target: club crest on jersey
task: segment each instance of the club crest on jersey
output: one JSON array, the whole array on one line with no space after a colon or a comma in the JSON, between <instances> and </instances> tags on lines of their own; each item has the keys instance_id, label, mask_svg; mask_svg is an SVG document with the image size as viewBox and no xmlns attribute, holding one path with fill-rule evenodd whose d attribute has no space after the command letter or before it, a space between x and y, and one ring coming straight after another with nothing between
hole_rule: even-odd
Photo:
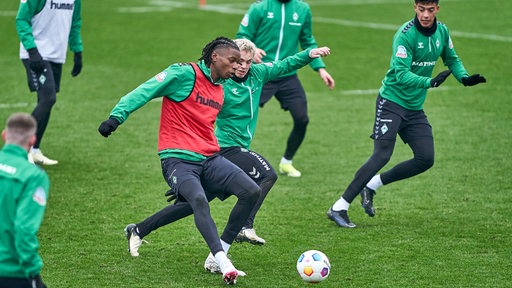
<instances>
[{"instance_id":1,"label":"club crest on jersey","mask_svg":"<svg viewBox=\"0 0 512 288\"><path fill-rule=\"evenodd\" d=\"M37 203L42 206L45 206L47 201L47 198L45 190L41 187L38 187L34 193L32 199Z\"/></svg>"},{"instance_id":2,"label":"club crest on jersey","mask_svg":"<svg viewBox=\"0 0 512 288\"><path fill-rule=\"evenodd\" d=\"M439 48L440 44L440 42L438 38L436 42L436 47Z\"/></svg>"},{"instance_id":3,"label":"club crest on jersey","mask_svg":"<svg viewBox=\"0 0 512 288\"><path fill-rule=\"evenodd\" d=\"M297 13L295 11L292 16L294 22L295 21L296 22L297 21L299 17Z\"/></svg>"},{"instance_id":4,"label":"club crest on jersey","mask_svg":"<svg viewBox=\"0 0 512 288\"><path fill-rule=\"evenodd\" d=\"M380 129L381 133L384 134L389 130L386 124L384 124Z\"/></svg>"},{"instance_id":5,"label":"club crest on jersey","mask_svg":"<svg viewBox=\"0 0 512 288\"><path fill-rule=\"evenodd\" d=\"M167 75L167 73L168 72L164 71L160 73L155 76L155 78L157 82L161 82L164 81Z\"/></svg>"},{"instance_id":6,"label":"club crest on jersey","mask_svg":"<svg viewBox=\"0 0 512 288\"><path fill-rule=\"evenodd\" d=\"M407 58L407 52L406 48L402 45L399 45L397 48L396 57L403 58Z\"/></svg>"},{"instance_id":7,"label":"club crest on jersey","mask_svg":"<svg viewBox=\"0 0 512 288\"><path fill-rule=\"evenodd\" d=\"M245 14L241 22L241 25L245 27L247 27L249 24L249 18L248 14Z\"/></svg>"}]
</instances>

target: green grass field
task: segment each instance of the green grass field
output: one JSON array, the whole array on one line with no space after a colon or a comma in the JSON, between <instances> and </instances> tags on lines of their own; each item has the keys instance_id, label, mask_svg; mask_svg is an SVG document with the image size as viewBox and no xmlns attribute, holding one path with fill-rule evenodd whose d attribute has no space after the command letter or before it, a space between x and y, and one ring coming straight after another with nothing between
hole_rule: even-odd
<instances>
[{"instance_id":1,"label":"green grass field","mask_svg":"<svg viewBox=\"0 0 512 288\"><path fill-rule=\"evenodd\" d=\"M329 278L314 287L512 287L512 246L510 240L512 225L511 137L512 109L511 59L512 37L511 3L507 1L442 0L438 19L448 25L458 53L470 73L482 73L489 83L469 88L462 86L452 77L439 88L429 92L425 108L434 130L437 160L433 168L417 177L382 187L375 198L377 216L368 218L356 199L348 212L357 229L341 229L326 219L325 212L341 194L359 167L371 155L372 143L368 136L371 132L376 92L388 67L394 30L413 16L413 0L310 0L313 13L314 34L319 45L330 46L332 54L325 61L337 84L333 91L328 90L314 71L306 67L299 74L308 95L311 120L306 139L293 161L304 175L299 180L280 177L259 213L254 227L268 243L260 247L235 243L229 253L236 266L249 274L237 282L239 287L307 287L296 274L295 262L301 252L311 249L322 250L330 259L333 268ZM119 98L172 63L198 60L204 45L219 35L234 37L240 20L251 1L209 0L205 9L198 9L198 0L83 1L84 70L78 78L70 78L72 60L65 64L60 93L42 147L46 154L60 161L59 165L46 168L52 183L48 208L39 235L44 266L41 276L50 287L224 287L221 276L204 272L203 265L208 249L190 217L156 231L144 239L151 243L142 245L138 259L127 254L123 229L126 224L139 221L168 204L163 195L167 189L156 152L160 103L150 103L135 113L107 140L96 131ZM24 70L18 58L19 44L14 25L18 1L0 1L0 120L2 125L11 113L19 111L31 112L37 97L28 92ZM273 99L261 112L257 133L252 147L277 167L291 124L290 116L280 110ZM220 231L224 227L234 199L212 202L212 212ZM398 143L388 167L412 156L408 146ZM434 73L443 69L440 60Z\"/></svg>"}]
</instances>

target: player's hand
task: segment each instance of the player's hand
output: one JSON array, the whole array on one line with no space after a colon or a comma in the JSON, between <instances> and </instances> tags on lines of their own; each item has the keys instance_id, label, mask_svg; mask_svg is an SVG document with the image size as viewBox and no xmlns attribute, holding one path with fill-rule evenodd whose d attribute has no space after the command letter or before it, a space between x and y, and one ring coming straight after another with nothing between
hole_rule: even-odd
<instances>
[{"instance_id":1,"label":"player's hand","mask_svg":"<svg viewBox=\"0 0 512 288\"><path fill-rule=\"evenodd\" d=\"M445 70L437 75L437 76L431 79L430 84L432 88L438 87L443 83L452 72L451 70Z\"/></svg>"},{"instance_id":2,"label":"player's hand","mask_svg":"<svg viewBox=\"0 0 512 288\"><path fill-rule=\"evenodd\" d=\"M325 69L326 68L320 68L318 71L320 76L324 82L331 90L333 89L335 85L335 81L334 80L331 76Z\"/></svg>"},{"instance_id":3,"label":"player's hand","mask_svg":"<svg viewBox=\"0 0 512 288\"><path fill-rule=\"evenodd\" d=\"M44 66L43 59L39 52L37 48L32 48L27 51L29 55L29 65L30 69L38 74L42 73L44 70Z\"/></svg>"},{"instance_id":4,"label":"player's hand","mask_svg":"<svg viewBox=\"0 0 512 288\"><path fill-rule=\"evenodd\" d=\"M177 198L177 194L172 188L168 190L165 194L166 197L168 197L167 202L170 202L176 199Z\"/></svg>"},{"instance_id":5,"label":"player's hand","mask_svg":"<svg viewBox=\"0 0 512 288\"><path fill-rule=\"evenodd\" d=\"M98 129L99 132L102 136L107 137L113 132L116 130L120 123L119 122L119 121L114 118L109 118L101 123Z\"/></svg>"},{"instance_id":6,"label":"player's hand","mask_svg":"<svg viewBox=\"0 0 512 288\"><path fill-rule=\"evenodd\" d=\"M75 52L74 55L74 64L73 68L71 72L72 77L76 77L81 72L82 68L82 52Z\"/></svg>"},{"instance_id":7,"label":"player's hand","mask_svg":"<svg viewBox=\"0 0 512 288\"><path fill-rule=\"evenodd\" d=\"M255 54L253 60L256 63L262 63L262 58L267 55L266 54L264 50L257 48L256 49Z\"/></svg>"},{"instance_id":8,"label":"player's hand","mask_svg":"<svg viewBox=\"0 0 512 288\"><path fill-rule=\"evenodd\" d=\"M315 58L324 57L328 55L330 55L330 48L326 47L321 47L319 48L315 48L310 50L309 55L310 58Z\"/></svg>"},{"instance_id":9,"label":"player's hand","mask_svg":"<svg viewBox=\"0 0 512 288\"><path fill-rule=\"evenodd\" d=\"M480 75L481 74L472 74L474 75L463 77L461 80L464 86L472 86L476 85L480 83L486 83L486 79L485 77Z\"/></svg>"}]
</instances>

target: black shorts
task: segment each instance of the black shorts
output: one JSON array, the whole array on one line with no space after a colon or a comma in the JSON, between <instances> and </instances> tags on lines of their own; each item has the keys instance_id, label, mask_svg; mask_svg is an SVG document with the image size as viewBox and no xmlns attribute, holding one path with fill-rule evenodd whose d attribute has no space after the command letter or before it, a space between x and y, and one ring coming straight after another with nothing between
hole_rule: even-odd
<instances>
[{"instance_id":1,"label":"black shorts","mask_svg":"<svg viewBox=\"0 0 512 288\"><path fill-rule=\"evenodd\" d=\"M296 74L284 77L268 82L263 86L261 95L260 100L260 107L263 107L274 95L280 103L282 109L288 110L290 106L297 104L302 105L307 105L306 95L301 83Z\"/></svg>"},{"instance_id":2,"label":"black shorts","mask_svg":"<svg viewBox=\"0 0 512 288\"><path fill-rule=\"evenodd\" d=\"M376 102L375 120L372 134L370 137L375 140L391 140L396 141L397 133L406 144L412 139L420 137L433 137L431 126L423 110L410 110L406 109L401 106L378 95Z\"/></svg>"},{"instance_id":3,"label":"black shorts","mask_svg":"<svg viewBox=\"0 0 512 288\"><path fill-rule=\"evenodd\" d=\"M161 162L163 175L170 188L178 195L178 201L186 201L180 194L180 185L187 181L200 181L203 191L210 200L214 196L222 200L232 195L235 190L240 187L230 187L231 179L239 173L246 174L232 162L217 154L216 154L200 162L189 161L177 158L170 158L162 159Z\"/></svg>"},{"instance_id":4,"label":"black shorts","mask_svg":"<svg viewBox=\"0 0 512 288\"><path fill-rule=\"evenodd\" d=\"M28 84L29 88L31 92L37 91L43 85L51 85L56 92L60 92L60 86L62 71L62 64L48 61L43 61L45 69L41 74L37 74L33 71L30 68L28 59L22 59L26 72Z\"/></svg>"},{"instance_id":5,"label":"black shorts","mask_svg":"<svg viewBox=\"0 0 512 288\"><path fill-rule=\"evenodd\" d=\"M273 168L270 164L264 157L257 153L253 151L246 149L242 147L235 146L231 147L221 148L220 155L221 155L233 163L241 169L258 184L260 179L261 180L265 179L270 176L275 177L274 175L276 174Z\"/></svg>"}]
</instances>

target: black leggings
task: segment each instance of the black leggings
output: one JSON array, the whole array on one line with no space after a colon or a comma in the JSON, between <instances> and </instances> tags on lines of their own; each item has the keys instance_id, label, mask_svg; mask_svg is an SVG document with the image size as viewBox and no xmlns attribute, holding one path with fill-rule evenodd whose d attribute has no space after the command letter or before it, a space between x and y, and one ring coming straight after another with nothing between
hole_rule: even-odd
<instances>
[{"instance_id":1,"label":"black leggings","mask_svg":"<svg viewBox=\"0 0 512 288\"><path fill-rule=\"evenodd\" d=\"M434 143L432 137L419 137L409 141L408 144L413 151L414 157L406 161L400 163L385 172L381 173L381 180L384 185L420 174L434 165ZM390 159L394 149L396 140L374 140L374 150L371 156L360 168L356 173L354 178L342 196L347 202L351 203L365 186L377 172L387 164Z\"/></svg>"}]
</instances>

